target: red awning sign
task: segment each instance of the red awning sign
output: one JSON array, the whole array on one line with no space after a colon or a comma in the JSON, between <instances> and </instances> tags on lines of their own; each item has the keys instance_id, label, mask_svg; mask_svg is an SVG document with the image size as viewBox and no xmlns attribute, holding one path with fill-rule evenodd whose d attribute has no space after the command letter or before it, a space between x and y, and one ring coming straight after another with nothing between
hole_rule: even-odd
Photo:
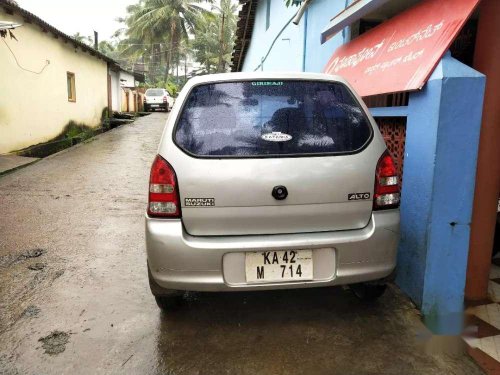
<instances>
[{"instance_id":1,"label":"red awning sign","mask_svg":"<svg viewBox=\"0 0 500 375\"><path fill-rule=\"evenodd\" d=\"M380 25L355 39L351 42L338 48L324 69L325 73L340 75L349 81L361 96L365 96L395 92L421 89L444 54L477 5L480 0L423 0L422 2Z\"/></svg>"}]
</instances>

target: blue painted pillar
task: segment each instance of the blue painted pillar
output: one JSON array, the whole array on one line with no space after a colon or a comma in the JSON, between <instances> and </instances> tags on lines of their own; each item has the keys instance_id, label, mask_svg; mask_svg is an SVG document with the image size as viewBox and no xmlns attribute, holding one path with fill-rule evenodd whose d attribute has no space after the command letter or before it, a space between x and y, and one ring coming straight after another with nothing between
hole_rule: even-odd
<instances>
[{"instance_id":1,"label":"blue painted pillar","mask_svg":"<svg viewBox=\"0 0 500 375\"><path fill-rule=\"evenodd\" d=\"M483 75L454 59L448 53L440 62L423 90L410 94L406 135L401 212L401 239L398 257L398 270L397 283L414 301L421 309L428 327L436 333L460 334L471 218L472 212L477 156L485 81Z\"/></svg>"}]
</instances>

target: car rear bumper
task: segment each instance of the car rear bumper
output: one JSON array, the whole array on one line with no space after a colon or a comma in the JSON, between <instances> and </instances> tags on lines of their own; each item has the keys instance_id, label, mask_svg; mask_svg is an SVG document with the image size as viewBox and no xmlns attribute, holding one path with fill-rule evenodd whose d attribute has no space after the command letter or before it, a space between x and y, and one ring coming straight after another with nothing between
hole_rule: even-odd
<instances>
[{"instance_id":1,"label":"car rear bumper","mask_svg":"<svg viewBox=\"0 0 500 375\"><path fill-rule=\"evenodd\" d=\"M370 281L381 279L391 274L396 264L397 247L399 239L399 210L388 210L373 213L370 221L365 228L345 231L270 235L195 237L186 233L180 219L159 219L146 217L146 243L149 266L154 279L162 288L197 291L221 291L285 289L340 285ZM313 280L278 283L270 283L248 284L245 278L245 251L296 250L313 248Z\"/></svg>"}]
</instances>

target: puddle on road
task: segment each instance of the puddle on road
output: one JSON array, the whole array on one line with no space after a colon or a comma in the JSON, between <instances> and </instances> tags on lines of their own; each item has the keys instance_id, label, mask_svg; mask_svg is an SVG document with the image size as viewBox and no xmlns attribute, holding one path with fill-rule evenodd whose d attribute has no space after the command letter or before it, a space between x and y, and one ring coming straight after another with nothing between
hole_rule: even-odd
<instances>
[{"instance_id":1,"label":"puddle on road","mask_svg":"<svg viewBox=\"0 0 500 375\"><path fill-rule=\"evenodd\" d=\"M46 251L45 249L38 248L34 248L36 249L31 249L26 251L20 255L19 256L17 259L17 261L23 261L27 259L40 257L42 255L47 252Z\"/></svg>"},{"instance_id":2,"label":"puddle on road","mask_svg":"<svg viewBox=\"0 0 500 375\"><path fill-rule=\"evenodd\" d=\"M41 309L34 305L30 305L25 309L21 315L21 317L37 317L41 310Z\"/></svg>"},{"instance_id":3,"label":"puddle on road","mask_svg":"<svg viewBox=\"0 0 500 375\"><path fill-rule=\"evenodd\" d=\"M65 269L61 269L59 270L58 270L54 273L52 277L52 281L56 281L55 280L63 275L65 271L63 270Z\"/></svg>"},{"instance_id":4,"label":"puddle on road","mask_svg":"<svg viewBox=\"0 0 500 375\"><path fill-rule=\"evenodd\" d=\"M34 271L38 271L43 270L46 266L46 264L45 263L37 262L38 263L30 264L27 268Z\"/></svg>"},{"instance_id":5,"label":"puddle on road","mask_svg":"<svg viewBox=\"0 0 500 375\"><path fill-rule=\"evenodd\" d=\"M16 263L25 261L29 259L37 258L41 256L47 252L47 250L40 248L36 248L32 249L29 249L18 255L12 254L5 255L0 257L0 267L9 267Z\"/></svg>"},{"instance_id":6,"label":"puddle on road","mask_svg":"<svg viewBox=\"0 0 500 375\"><path fill-rule=\"evenodd\" d=\"M2 302L4 302L0 311L0 334L4 333L14 326L19 320L39 317L41 314L41 310L35 303L42 292L63 276L65 271L64 266L64 259L57 257L46 257L50 254L46 248L34 247L0 257L0 285L7 285L7 283L14 281L9 288L2 289ZM29 301L29 303L22 303L22 301Z\"/></svg>"},{"instance_id":7,"label":"puddle on road","mask_svg":"<svg viewBox=\"0 0 500 375\"><path fill-rule=\"evenodd\" d=\"M40 338L38 341L42 342L42 347L45 351L45 354L54 355L60 354L65 351L65 347L69 340L69 334L65 332L61 331L53 331L50 335Z\"/></svg>"}]
</instances>

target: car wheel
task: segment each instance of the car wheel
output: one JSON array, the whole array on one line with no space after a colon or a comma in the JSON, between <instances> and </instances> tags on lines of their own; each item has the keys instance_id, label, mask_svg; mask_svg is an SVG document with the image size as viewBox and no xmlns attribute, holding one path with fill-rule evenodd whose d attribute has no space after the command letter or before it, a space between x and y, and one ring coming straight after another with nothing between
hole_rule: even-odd
<instances>
[{"instance_id":1,"label":"car wheel","mask_svg":"<svg viewBox=\"0 0 500 375\"><path fill-rule=\"evenodd\" d=\"M165 311L173 309L177 307L181 304L184 292L178 290L166 289L157 284L153 278L148 264L148 276L151 292L154 296L157 304L159 308Z\"/></svg>"},{"instance_id":2,"label":"car wheel","mask_svg":"<svg viewBox=\"0 0 500 375\"><path fill-rule=\"evenodd\" d=\"M356 297L363 301L368 302L372 302L376 300L383 295L388 285L384 284L360 283L358 284L353 284L349 286L351 291L353 292Z\"/></svg>"}]
</instances>

